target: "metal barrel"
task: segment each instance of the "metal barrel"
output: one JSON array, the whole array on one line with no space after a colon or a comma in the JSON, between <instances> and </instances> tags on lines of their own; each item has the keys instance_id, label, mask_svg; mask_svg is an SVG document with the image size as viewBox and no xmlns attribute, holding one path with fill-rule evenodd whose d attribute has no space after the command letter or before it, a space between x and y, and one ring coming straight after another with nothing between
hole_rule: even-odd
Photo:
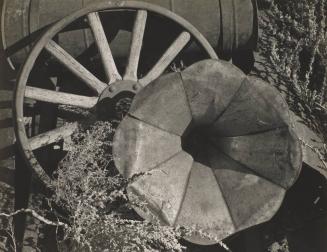
<instances>
[{"instance_id":1,"label":"metal barrel","mask_svg":"<svg viewBox=\"0 0 327 252\"><path fill-rule=\"evenodd\" d=\"M222 59L229 59L236 53L243 50L252 50L256 45L257 29L257 17L256 0L206 0L202 1L194 0L143 0L143 1L164 7L183 17L195 26L207 39ZM28 37L50 24L77 10L82 8L88 4L104 0L0 0L0 2L3 6L1 20L1 42L5 48L11 49ZM89 47L93 40L90 31L84 29L71 32L66 35L69 41L67 47L77 54ZM21 64L27 56L29 48L25 48L12 56L10 60L16 64ZM116 45L128 44L120 42ZM10 54L15 50L11 50Z\"/></svg>"}]
</instances>

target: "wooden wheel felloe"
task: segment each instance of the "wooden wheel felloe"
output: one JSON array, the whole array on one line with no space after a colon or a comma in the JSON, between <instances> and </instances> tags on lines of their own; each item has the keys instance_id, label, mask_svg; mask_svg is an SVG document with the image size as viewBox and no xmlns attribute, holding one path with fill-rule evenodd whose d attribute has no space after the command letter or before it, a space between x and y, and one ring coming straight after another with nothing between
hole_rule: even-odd
<instances>
[{"instance_id":1,"label":"wooden wheel felloe","mask_svg":"<svg viewBox=\"0 0 327 252\"><path fill-rule=\"evenodd\" d=\"M249 61L248 54L255 49L258 30L256 0L213 0L209 1L187 0L145 0L145 2L149 2L168 9L192 23L204 36L219 55L219 57L226 59L233 57L233 61L242 53L242 61ZM40 35L40 30L43 30L54 22L59 20L67 15L84 7L91 3L100 3L104 0L85 0L81 1L71 0L31 0L29 4L24 0L3 0L4 4L4 11L2 15L3 24L2 35L2 42L14 66L21 65L26 57L29 49L12 54L27 45L27 43ZM80 30L72 33L59 34L58 40L63 47L68 47L72 55L77 55L88 47L90 43L91 33L84 30ZM125 20L118 16L113 23L111 18L111 30L109 36L114 36L114 23L120 24ZM85 26L83 21L66 28L72 30L78 26ZM111 47L112 51L116 51L117 47L113 44ZM126 40L122 39L118 44L118 48ZM169 32L165 35L169 36Z\"/></svg>"},{"instance_id":2,"label":"wooden wheel felloe","mask_svg":"<svg viewBox=\"0 0 327 252\"><path fill-rule=\"evenodd\" d=\"M194 64L180 73L173 73L160 77L142 90L136 95L129 112L116 131L113 148L115 163L121 174L128 178L140 176L130 184L127 190L130 198L136 198L147 202L146 207L134 209L144 218L151 221L155 215L164 225L195 227L196 233L186 238L191 242L201 244L212 244L236 232L269 220L278 210L288 189L294 184L300 173L302 162L301 145L294 133L287 104L276 89L259 80L246 76L231 64L212 60L206 60ZM216 238L210 239L199 235L200 230Z\"/></svg>"},{"instance_id":3,"label":"wooden wheel felloe","mask_svg":"<svg viewBox=\"0 0 327 252\"><path fill-rule=\"evenodd\" d=\"M77 123L69 124L29 138L26 134L24 122L24 99L53 104L61 104L88 109L96 108L106 100L114 100L126 93L129 98L163 74L167 68L174 60L191 42L195 42L208 58L217 59L216 54L207 41L191 24L175 14L163 8L148 3L129 1L107 2L108 1L89 6L66 17L47 30L33 48L20 72L16 87L14 112L16 133L18 145L29 165L37 175L49 188L53 188L53 183L50 177L44 170L35 158L33 151L39 148L64 139L71 134L77 127ZM104 79L89 70L56 42L55 36L72 22L85 17L93 34L95 43L99 53L104 72ZM180 31L176 38L167 48L157 61L144 76L139 76L139 64L141 60L141 51L147 50L143 44L143 38L146 32L147 22L150 15L159 16L164 20L175 23L179 27ZM105 32L107 28L101 21L99 13L104 14L111 11L124 11L135 13L135 17L131 40L129 55L124 73L118 69ZM42 85L34 86L31 82L31 71L38 71L34 67L38 62L41 54L48 53L62 67L75 76L89 88L86 93L80 94L66 92L46 89Z\"/></svg>"}]
</instances>

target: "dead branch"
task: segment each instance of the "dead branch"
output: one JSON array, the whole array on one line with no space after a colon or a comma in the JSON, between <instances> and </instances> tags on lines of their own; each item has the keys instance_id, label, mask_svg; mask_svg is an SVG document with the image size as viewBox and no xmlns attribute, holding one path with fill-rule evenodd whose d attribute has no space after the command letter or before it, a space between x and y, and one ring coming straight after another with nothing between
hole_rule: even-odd
<instances>
[{"instance_id":1,"label":"dead branch","mask_svg":"<svg viewBox=\"0 0 327 252\"><path fill-rule=\"evenodd\" d=\"M62 226L66 228L68 228L68 225L65 223L59 221L55 222L48 219L39 214L34 210L30 209L21 209L11 213L0 213L0 217L4 217L9 218L13 217L16 215L23 213L32 215L32 216L40 221L45 224L52 226Z\"/></svg>"}]
</instances>

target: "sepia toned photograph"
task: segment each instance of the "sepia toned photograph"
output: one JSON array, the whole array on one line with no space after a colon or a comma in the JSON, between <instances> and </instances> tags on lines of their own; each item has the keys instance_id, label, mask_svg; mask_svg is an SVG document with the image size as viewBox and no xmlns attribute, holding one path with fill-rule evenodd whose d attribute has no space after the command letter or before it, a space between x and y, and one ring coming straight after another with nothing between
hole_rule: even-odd
<instances>
[{"instance_id":1,"label":"sepia toned photograph","mask_svg":"<svg viewBox=\"0 0 327 252\"><path fill-rule=\"evenodd\" d=\"M0 252L327 252L327 0L0 0Z\"/></svg>"}]
</instances>

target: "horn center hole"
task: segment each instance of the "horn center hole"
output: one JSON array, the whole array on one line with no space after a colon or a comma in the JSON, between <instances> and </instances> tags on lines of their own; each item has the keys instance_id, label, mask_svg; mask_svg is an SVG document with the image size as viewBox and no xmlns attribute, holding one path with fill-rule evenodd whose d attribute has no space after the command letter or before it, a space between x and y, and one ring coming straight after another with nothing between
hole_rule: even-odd
<instances>
[{"instance_id":1,"label":"horn center hole","mask_svg":"<svg viewBox=\"0 0 327 252\"><path fill-rule=\"evenodd\" d=\"M112 98L111 97L107 97L105 96L101 97L97 105L97 115L100 120L122 119L128 112L132 102L135 95L134 93L126 91L123 91L118 94Z\"/></svg>"},{"instance_id":2,"label":"horn center hole","mask_svg":"<svg viewBox=\"0 0 327 252\"><path fill-rule=\"evenodd\" d=\"M184 134L181 139L182 147L182 149L193 157L194 161L204 164L207 159L206 157L208 152L209 145L210 145L209 135L210 129L209 131L208 127L203 126L199 126L201 127L196 127L187 131Z\"/></svg>"}]
</instances>

